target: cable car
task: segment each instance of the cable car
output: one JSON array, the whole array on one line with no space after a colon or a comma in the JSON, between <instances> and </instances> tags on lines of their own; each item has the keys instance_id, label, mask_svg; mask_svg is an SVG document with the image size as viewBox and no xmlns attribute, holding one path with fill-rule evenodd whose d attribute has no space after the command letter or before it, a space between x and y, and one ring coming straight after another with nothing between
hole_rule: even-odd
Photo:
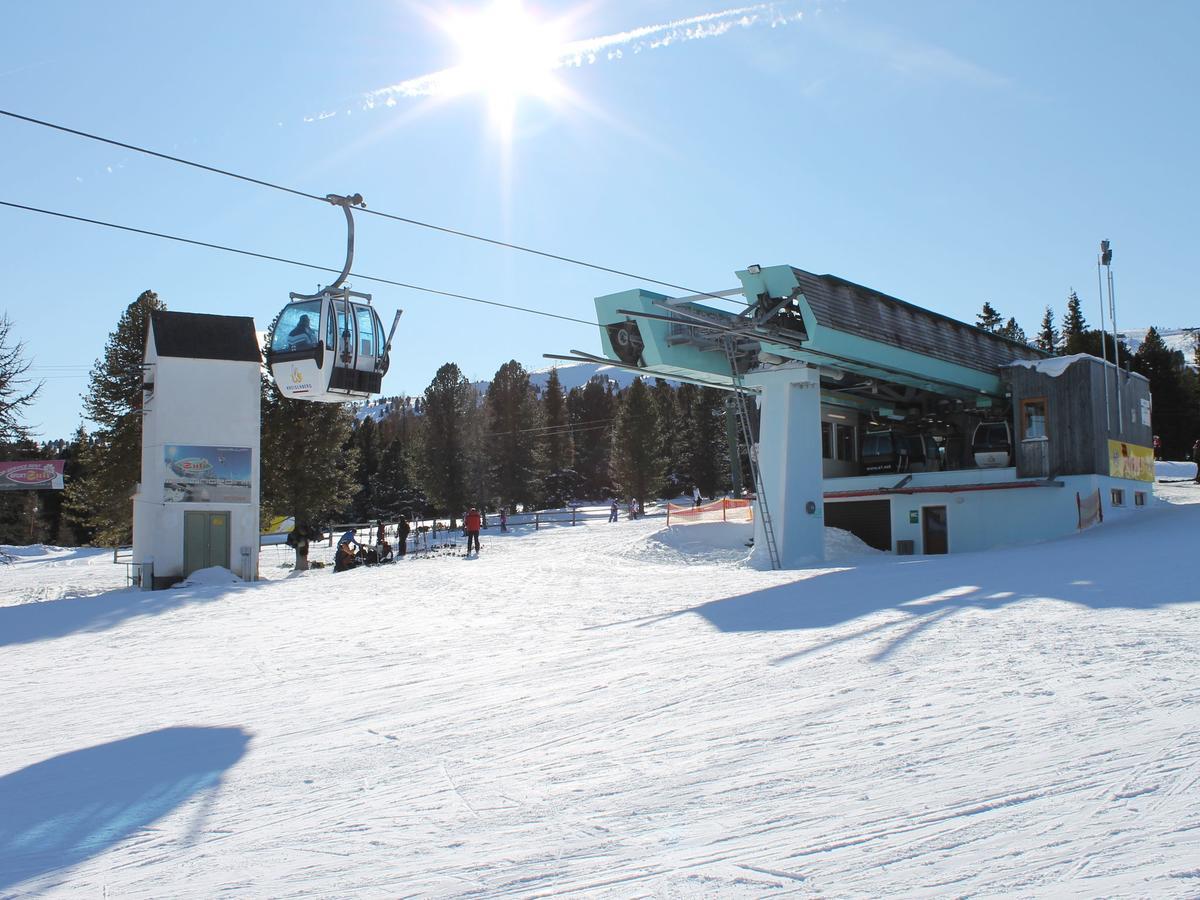
<instances>
[{"instance_id":1,"label":"cable car","mask_svg":"<svg viewBox=\"0 0 1200 900\"><path fill-rule=\"evenodd\" d=\"M397 311L390 330L385 336L383 323L371 303L371 295L350 290L344 283L352 264L354 231L350 206L363 205L361 195L351 197L327 196L328 201L345 209L348 226L347 258L344 268L336 281L312 295L290 293L289 301L273 322L268 337L266 360L280 393L290 399L339 403L366 398L381 391L382 377L388 370L391 343L402 311Z\"/></svg>"},{"instance_id":2,"label":"cable car","mask_svg":"<svg viewBox=\"0 0 1200 900\"><path fill-rule=\"evenodd\" d=\"M982 468L1007 467L1011 465L1012 453L1012 439L1010 425L1006 420L980 422L976 427L972 440L972 450L976 465Z\"/></svg>"}]
</instances>

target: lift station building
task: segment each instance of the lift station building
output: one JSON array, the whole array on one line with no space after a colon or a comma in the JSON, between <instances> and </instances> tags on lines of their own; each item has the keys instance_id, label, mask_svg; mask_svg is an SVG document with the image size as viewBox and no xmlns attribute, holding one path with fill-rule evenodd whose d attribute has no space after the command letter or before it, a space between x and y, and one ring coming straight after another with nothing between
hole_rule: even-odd
<instances>
[{"instance_id":1,"label":"lift station building","mask_svg":"<svg viewBox=\"0 0 1200 900\"><path fill-rule=\"evenodd\" d=\"M849 530L874 547L906 555L971 551L1062 536L1098 521L1115 508L1145 506L1153 488L1149 381L1088 355L1054 358L1034 348L831 275L816 275L790 266L752 267L737 273L741 289L678 299L639 289L595 298L604 356L575 352L568 358L609 363L654 377L672 378L755 395L758 408L757 444L761 483L755 546L775 545L778 564L788 568L822 559L826 524Z\"/></svg>"}]
</instances>

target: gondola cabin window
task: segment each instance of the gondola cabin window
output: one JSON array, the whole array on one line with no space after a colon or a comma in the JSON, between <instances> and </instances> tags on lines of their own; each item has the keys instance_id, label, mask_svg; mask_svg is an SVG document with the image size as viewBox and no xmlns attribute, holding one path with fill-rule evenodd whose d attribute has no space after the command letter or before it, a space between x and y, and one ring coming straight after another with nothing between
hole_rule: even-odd
<instances>
[{"instance_id":1,"label":"gondola cabin window","mask_svg":"<svg viewBox=\"0 0 1200 900\"><path fill-rule=\"evenodd\" d=\"M1047 402L1045 398L1035 398L1022 401L1021 408L1022 440L1043 439L1048 437L1046 428L1047 416Z\"/></svg>"},{"instance_id":2,"label":"gondola cabin window","mask_svg":"<svg viewBox=\"0 0 1200 900\"><path fill-rule=\"evenodd\" d=\"M856 457L855 450L855 429L851 426L839 424L835 426L837 439L837 447L838 459L846 461L854 461Z\"/></svg>"},{"instance_id":3,"label":"gondola cabin window","mask_svg":"<svg viewBox=\"0 0 1200 900\"><path fill-rule=\"evenodd\" d=\"M832 440L832 424L828 422L821 422L822 453L823 458L828 459L833 459Z\"/></svg>"},{"instance_id":4,"label":"gondola cabin window","mask_svg":"<svg viewBox=\"0 0 1200 900\"><path fill-rule=\"evenodd\" d=\"M321 301L315 300L309 302L289 304L281 314L273 334L271 352L282 353L311 349L316 347L321 314Z\"/></svg>"}]
</instances>

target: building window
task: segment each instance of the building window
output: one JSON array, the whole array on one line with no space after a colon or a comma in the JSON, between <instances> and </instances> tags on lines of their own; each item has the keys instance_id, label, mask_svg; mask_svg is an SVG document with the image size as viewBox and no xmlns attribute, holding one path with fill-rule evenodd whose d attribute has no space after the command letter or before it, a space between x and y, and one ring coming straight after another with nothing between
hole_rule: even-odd
<instances>
[{"instance_id":1,"label":"building window","mask_svg":"<svg viewBox=\"0 0 1200 900\"><path fill-rule=\"evenodd\" d=\"M1124 489L1113 488L1111 491L1111 502L1112 506L1117 507L1124 505Z\"/></svg>"},{"instance_id":2,"label":"building window","mask_svg":"<svg viewBox=\"0 0 1200 900\"><path fill-rule=\"evenodd\" d=\"M856 429L852 426L836 424L837 456L839 460L853 462L856 458Z\"/></svg>"},{"instance_id":3,"label":"building window","mask_svg":"<svg viewBox=\"0 0 1200 900\"><path fill-rule=\"evenodd\" d=\"M1042 439L1047 437L1047 402L1045 398L1035 398L1021 401L1021 412L1022 440L1034 439Z\"/></svg>"},{"instance_id":4,"label":"building window","mask_svg":"<svg viewBox=\"0 0 1200 900\"><path fill-rule=\"evenodd\" d=\"M1146 500L1146 493L1142 491L1138 491L1134 493L1134 500L1135 506L1145 506Z\"/></svg>"},{"instance_id":5,"label":"building window","mask_svg":"<svg viewBox=\"0 0 1200 900\"><path fill-rule=\"evenodd\" d=\"M832 444L832 425L828 422L821 422L821 428L822 450L822 457L826 459L833 459Z\"/></svg>"}]
</instances>

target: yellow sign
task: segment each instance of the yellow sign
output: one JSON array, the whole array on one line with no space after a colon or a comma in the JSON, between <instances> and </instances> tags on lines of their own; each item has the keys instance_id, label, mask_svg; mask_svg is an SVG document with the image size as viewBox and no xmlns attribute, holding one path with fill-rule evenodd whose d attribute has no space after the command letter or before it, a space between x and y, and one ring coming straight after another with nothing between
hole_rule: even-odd
<instances>
[{"instance_id":1,"label":"yellow sign","mask_svg":"<svg viewBox=\"0 0 1200 900\"><path fill-rule=\"evenodd\" d=\"M1154 482L1154 458L1152 449L1127 442L1108 440L1109 475L1113 477L1150 482Z\"/></svg>"}]
</instances>

